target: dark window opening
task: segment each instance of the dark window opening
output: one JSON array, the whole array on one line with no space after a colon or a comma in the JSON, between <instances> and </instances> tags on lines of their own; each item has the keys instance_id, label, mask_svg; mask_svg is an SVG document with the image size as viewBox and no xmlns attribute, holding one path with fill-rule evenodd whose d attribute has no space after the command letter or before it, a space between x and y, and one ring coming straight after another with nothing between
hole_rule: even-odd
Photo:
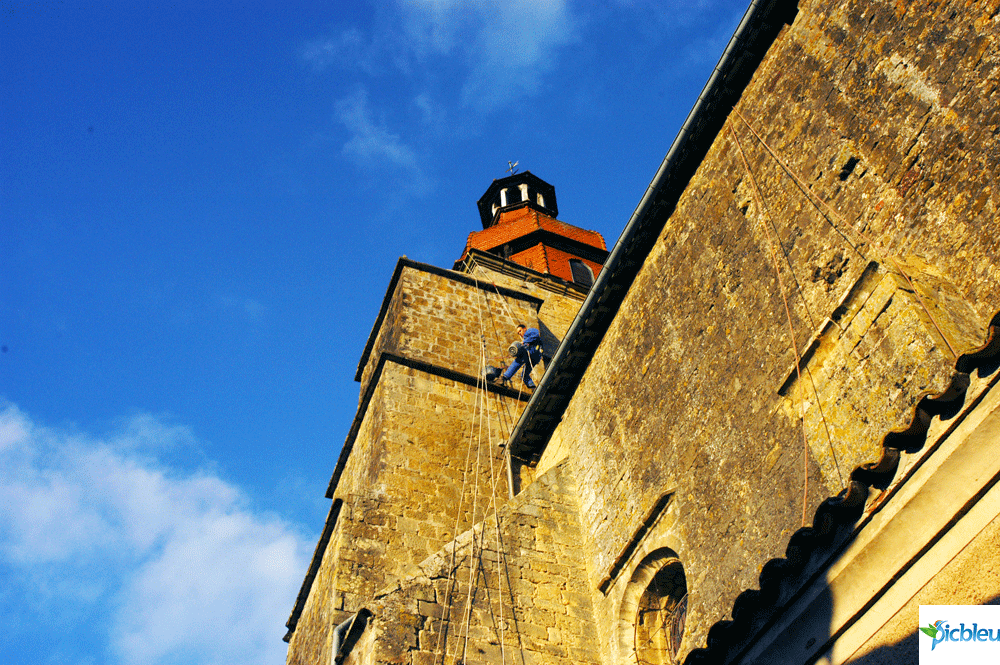
<instances>
[{"instance_id":1,"label":"dark window opening","mask_svg":"<svg viewBox=\"0 0 1000 665\"><path fill-rule=\"evenodd\" d=\"M594 278L592 270L582 261L578 259L570 259L569 261L571 270L572 278L575 283L588 287L593 285Z\"/></svg>"},{"instance_id":2,"label":"dark window opening","mask_svg":"<svg viewBox=\"0 0 1000 665\"><path fill-rule=\"evenodd\" d=\"M636 658L639 665L664 665L675 662L683 634L687 605L687 591L685 574L681 563L675 559L660 569L654 577L640 599L635 629Z\"/></svg>"},{"instance_id":3,"label":"dark window opening","mask_svg":"<svg viewBox=\"0 0 1000 665\"><path fill-rule=\"evenodd\" d=\"M842 168L838 176L840 181L846 181L853 171L859 162L859 158L851 157L847 161Z\"/></svg>"}]
</instances>

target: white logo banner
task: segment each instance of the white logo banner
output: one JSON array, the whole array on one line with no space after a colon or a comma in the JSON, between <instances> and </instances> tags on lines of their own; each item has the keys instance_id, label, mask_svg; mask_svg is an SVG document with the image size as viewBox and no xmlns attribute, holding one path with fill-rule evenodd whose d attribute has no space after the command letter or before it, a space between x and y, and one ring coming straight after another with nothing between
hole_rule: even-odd
<instances>
[{"instance_id":1,"label":"white logo banner","mask_svg":"<svg viewBox=\"0 0 1000 665\"><path fill-rule=\"evenodd\" d=\"M919 610L919 632L918 636L920 665L940 665L958 663L965 665L997 665L1000 661L1000 606L950 605L920 605Z\"/></svg>"}]
</instances>

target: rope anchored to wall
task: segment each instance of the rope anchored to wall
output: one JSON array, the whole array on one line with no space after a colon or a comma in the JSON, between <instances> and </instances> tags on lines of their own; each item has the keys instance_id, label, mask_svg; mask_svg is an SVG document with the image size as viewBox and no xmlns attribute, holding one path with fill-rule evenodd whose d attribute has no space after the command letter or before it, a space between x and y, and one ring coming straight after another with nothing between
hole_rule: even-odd
<instances>
[{"instance_id":1,"label":"rope anchored to wall","mask_svg":"<svg viewBox=\"0 0 1000 665\"><path fill-rule=\"evenodd\" d=\"M481 589L495 625L500 649L500 664L505 665L507 658L507 635L512 625L519 644L521 636L516 632L517 618L512 615L510 624L505 620L503 580L510 586L507 557L503 546L498 509L497 489L502 477L495 464L493 443L496 436L503 436L505 408L491 409L490 394L485 377L479 377L470 426L459 508L456 516L454 532L457 539L464 506L471 504L469 516L470 533L467 593L463 594L456 589L462 564L457 560L458 541L453 541L446 585L447 598L435 649L435 661L445 665L463 663L469 650L472 631L473 606ZM487 571L484 565L483 552L487 547L489 513L495 529L496 567L496 602L489 588ZM482 301L477 298L477 312L480 336L479 361L484 365L488 354L488 341ZM448 626L451 622L456 596L465 595L466 604L459 620L457 633L451 642L448 638ZM478 279L473 275L477 285L476 293L484 294L492 322L493 316L488 292L479 288ZM485 481L491 496L480 506L480 486ZM489 478L484 477L484 454L489 458ZM506 408L506 400L500 395L494 396ZM499 429L494 430L494 417L498 420ZM470 498L469 479L471 475L473 485ZM472 455L473 444L476 449L475 462ZM487 583L480 586L480 577ZM508 433L513 424L511 419ZM496 324L493 331L496 338Z\"/></svg>"},{"instance_id":2,"label":"rope anchored to wall","mask_svg":"<svg viewBox=\"0 0 1000 665\"><path fill-rule=\"evenodd\" d=\"M741 143L731 123L729 129L739 150L744 167L750 179L761 206L765 221L762 225L769 240L768 246L778 283L780 293L784 306L791 344L795 359L795 365L796 373L801 385L801 359L795 337L791 314L778 260L774 246L778 243L777 238L771 238L771 229L768 225L769 214L760 188L751 170ZM808 443L805 422L805 400L801 400L800 427L802 433L803 447L804 482L802 508L802 526L805 526L807 518L808 490Z\"/></svg>"},{"instance_id":3,"label":"rope anchored to wall","mask_svg":"<svg viewBox=\"0 0 1000 665\"><path fill-rule=\"evenodd\" d=\"M817 208L829 223L863 259L870 260L861 249L865 244L871 248L879 262L885 264L891 263L898 273L907 283L921 307L943 341L949 352L957 361L959 356L939 324L936 318L913 283L911 278L895 258L887 259L885 249L866 235L862 229L856 229L839 215L832 207L812 190L760 135L738 109L734 107L734 112L758 141L805 195L808 201Z\"/></svg>"}]
</instances>

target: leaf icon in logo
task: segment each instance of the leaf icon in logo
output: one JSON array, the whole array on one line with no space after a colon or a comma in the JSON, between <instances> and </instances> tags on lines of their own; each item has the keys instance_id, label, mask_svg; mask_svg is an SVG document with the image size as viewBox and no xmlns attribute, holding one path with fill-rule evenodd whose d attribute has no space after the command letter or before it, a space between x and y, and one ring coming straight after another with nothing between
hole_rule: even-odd
<instances>
[{"instance_id":1,"label":"leaf icon in logo","mask_svg":"<svg viewBox=\"0 0 1000 665\"><path fill-rule=\"evenodd\" d=\"M936 638L937 633L939 629L933 624L929 624L928 627L919 627L920 631L932 638Z\"/></svg>"}]
</instances>

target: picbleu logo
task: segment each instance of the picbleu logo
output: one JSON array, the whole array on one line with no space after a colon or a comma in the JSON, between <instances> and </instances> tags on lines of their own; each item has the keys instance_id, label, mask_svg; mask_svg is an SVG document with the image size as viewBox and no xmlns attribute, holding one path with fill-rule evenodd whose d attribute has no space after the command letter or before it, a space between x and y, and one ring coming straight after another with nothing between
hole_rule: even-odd
<instances>
[{"instance_id":1,"label":"picbleu logo","mask_svg":"<svg viewBox=\"0 0 1000 665\"><path fill-rule=\"evenodd\" d=\"M921 665L995 665L1000 664L1000 605L919 605L917 628L927 637L918 636L918 652Z\"/></svg>"},{"instance_id":2,"label":"picbleu logo","mask_svg":"<svg viewBox=\"0 0 1000 665\"><path fill-rule=\"evenodd\" d=\"M932 652L939 644L951 642L1000 642L1000 626L993 628L979 627L979 623L972 623L970 628L963 622L959 623L958 627L952 627L946 620L938 620L918 629L933 640L931 648Z\"/></svg>"}]
</instances>

